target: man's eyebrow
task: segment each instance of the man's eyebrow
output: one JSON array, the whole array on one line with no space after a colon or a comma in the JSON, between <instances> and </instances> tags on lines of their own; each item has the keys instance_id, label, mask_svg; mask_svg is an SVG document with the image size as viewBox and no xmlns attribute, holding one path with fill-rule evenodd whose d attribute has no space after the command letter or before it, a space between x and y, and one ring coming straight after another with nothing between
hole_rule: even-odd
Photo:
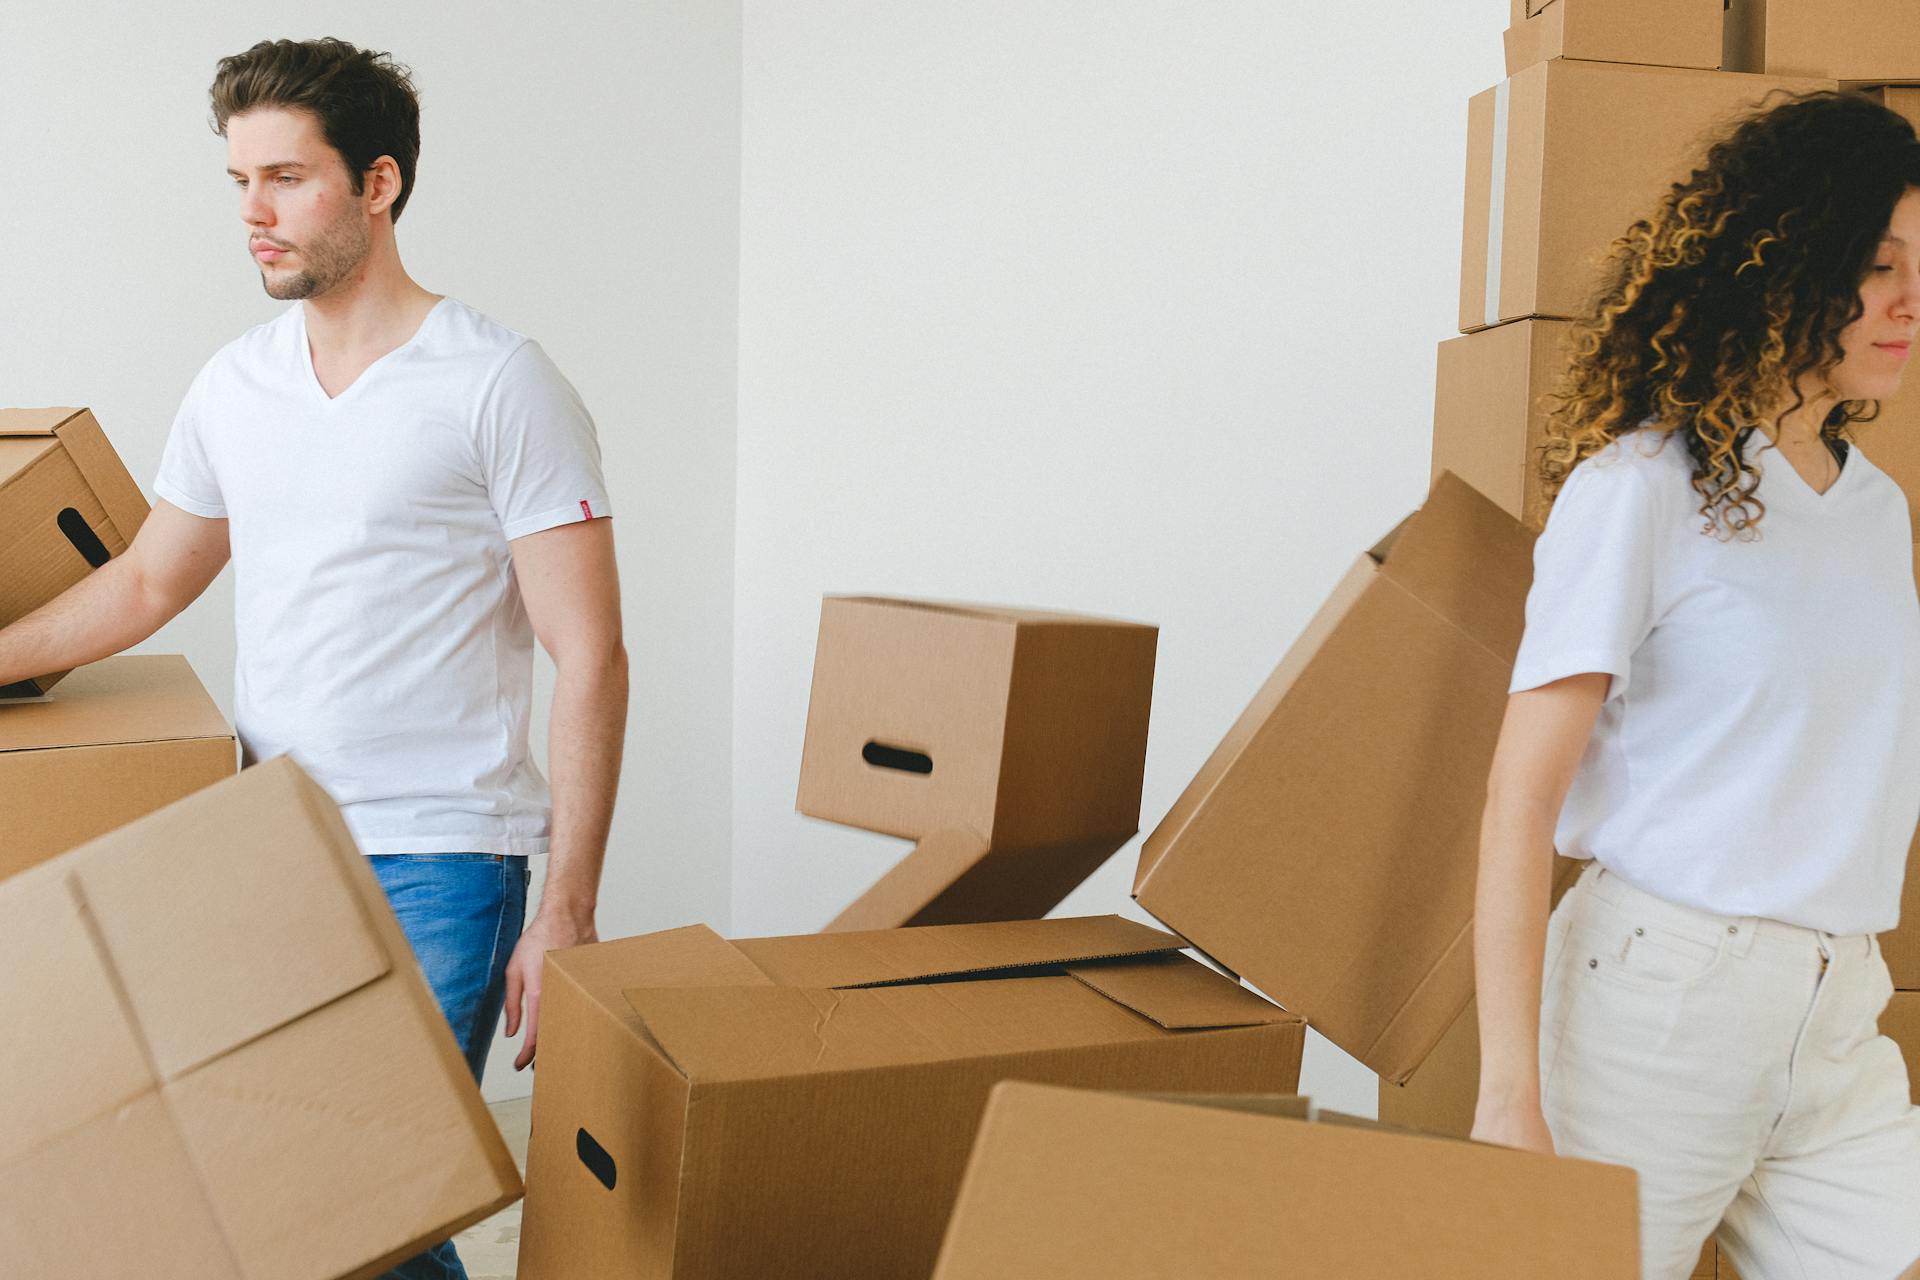
<instances>
[{"instance_id":1,"label":"man's eyebrow","mask_svg":"<svg viewBox=\"0 0 1920 1280\"><path fill-rule=\"evenodd\" d=\"M1895 246L1905 247L1907 242L1899 236L1889 234L1882 237L1881 243Z\"/></svg>"},{"instance_id":2,"label":"man's eyebrow","mask_svg":"<svg viewBox=\"0 0 1920 1280\"><path fill-rule=\"evenodd\" d=\"M258 167L264 172L272 172L286 170L302 170L307 167L303 162L291 161L277 161ZM244 175L239 171L229 167L226 171L230 176L239 177Z\"/></svg>"}]
</instances>

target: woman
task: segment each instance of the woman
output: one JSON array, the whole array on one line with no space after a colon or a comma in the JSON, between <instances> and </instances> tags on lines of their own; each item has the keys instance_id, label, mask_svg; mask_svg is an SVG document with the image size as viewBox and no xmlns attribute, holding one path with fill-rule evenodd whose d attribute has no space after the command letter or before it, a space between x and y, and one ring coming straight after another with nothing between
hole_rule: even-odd
<instances>
[{"instance_id":1,"label":"woman","mask_svg":"<svg viewBox=\"0 0 1920 1280\"><path fill-rule=\"evenodd\" d=\"M1715 1231L1747 1280L1887 1280L1920 1257L1920 1124L1898 1048L1876 1030L1892 986L1873 935L1895 925L1906 858L1920 808L1920 629L1907 502L1846 435L1897 390L1920 317L1920 143L1903 119L1857 94L1822 93L1786 100L1740 122L1615 250L1609 282L1576 342L1541 464L1553 504L1543 536L1483 822L1476 936L1483 1061L1474 1137L1629 1165L1640 1174L1643 1276L1680 1280ZM1589 865L1548 921L1550 849Z\"/></svg>"}]
</instances>

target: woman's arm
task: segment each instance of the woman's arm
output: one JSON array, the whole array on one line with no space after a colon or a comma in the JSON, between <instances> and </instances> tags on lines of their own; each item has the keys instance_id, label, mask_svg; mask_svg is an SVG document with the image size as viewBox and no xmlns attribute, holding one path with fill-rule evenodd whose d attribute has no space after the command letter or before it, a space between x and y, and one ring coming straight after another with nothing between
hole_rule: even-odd
<instances>
[{"instance_id":1,"label":"woman's arm","mask_svg":"<svg viewBox=\"0 0 1920 1280\"><path fill-rule=\"evenodd\" d=\"M1475 921L1475 958L1482 1064L1473 1138L1551 1153L1553 1144L1542 1113L1538 1051L1545 940L1551 890L1554 834L1560 810L1613 677L1602 672L1569 676L1510 696L1491 769L1481 835Z\"/></svg>"}]
</instances>

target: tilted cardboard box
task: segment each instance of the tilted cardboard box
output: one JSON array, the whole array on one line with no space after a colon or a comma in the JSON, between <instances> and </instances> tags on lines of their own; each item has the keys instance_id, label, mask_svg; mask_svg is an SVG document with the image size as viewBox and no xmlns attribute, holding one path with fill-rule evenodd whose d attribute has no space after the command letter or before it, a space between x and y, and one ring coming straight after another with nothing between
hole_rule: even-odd
<instances>
[{"instance_id":1,"label":"tilted cardboard box","mask_svg":"<svg viewBox=\"0 0 1920 1280\"><path fill-rule=\"evenodd\" d=\"M521 1190L513 1164L378 884L326 795L285 758L256 767L0 884L0 1019L17 1030L0 1041L0 1239L0 1276L90 1280L105 1276L190 1276L197 1280L362 1280L511 1202Z\"/></svg>"},{"instance_id":2,"label":"tilted cardboard box","mask_svg":"<svg viewBox=\"0 0 1920 1280\"><path fill-rule=\"evenodd\" d=\"M1639 1274L1636 1178L1629 1169L1387 1129L1365 1121L1298 1118L1298 1099L1141 1097L1008 1083L997 1087L989 1103L934 1275L935 1280L999 1280L1016 1275L1055 1280L1162 1280L1166 1277L1336 1276L1345 1279L1553 1277L1557 1280L1631 1280Z\"/></svg>"},{"instance_id":3,"label":"tilted cardboard box","mask_svg":"<svg viewBox=\"0 0 1920 1280\"><path fill-rule=\"evenodd\" d=\"M0 879L112 830L237 772L235 737L183 656L122 656L92 664L75 672L44 699L0 702Z\"/></svg>"},{"instance_id":4,"label":"tilted cardboard box","mask_svg":"<svg viewBox=\"0 0 1920 1280\"><path fill-rule=\"evenodd\" d=\"M1437 357L1432 476L1451 470L1510 514L1536 529L1543 527L1547 511L1539 475L1540 448L1545 443L1550 395L1565 368L1572 322L1530 318L1481 330L1439 343Z\"/></svg>"},{"instance_id":5,"label":"tilted cardboard box","mask_svg":"<svg viewBox=\"0 0 1920 1280\"><path fill-rule=\"evenodd\" d=\"M1723 0L1511 0L1511 23L1504 36L1507 74L1513 75L1538 62L1560 57L1595 61L1712 69L1721 65Z\"/></svg>"},{"instance_id":6,"label":"tilted cardboard box","mask_svg":"<svg viewBox=\"0 0 1920 1280\"><path fill-rule=\"evenodd\" d=\"M1903 0L1727 0L1722 64L1731 70L1831 77L1843 81L1870 84L1920 80L1920 7Z\"/></svg>"},{"instance_id":7,"label":"tilted cardboard box","mask_svg":"<svg viewBox=\"0 0 1920 1280\"><path fill-rule=\"evenodd\" d=\"M1288 1091L1298 1076L1304 1024L1179 951L1181 940L1114 916L727 941L701 926L549 953L519 1274L522 1280L779 1276L783 1280L920 1280L930 1271L989 1089L1004 1078L1138 1089Z\"/></svg>"},{"instance_id":8,"label":"tilted cardboard box","mask_svg":"<svg viewBox=\"0 0 1920 1280\"><path fill-rule=\"evenodd\" d=\"M796 807L809 816L915 840L916 848L827 926L835 931L1042 917L1138 831L1157 637L1153 626L1061 613L880 598L829 597L823 606Z\"/></svg>"},{"instance_id":9,"label":"tilted cardboard box","mask_svg":"<svg viewBox=\"0 0 1920 1280\"><path fill-rule=\"evenodd\" d=\"M13 622L44 605L129 546L150 508L89 410L53 407L48 409L0 409L0 561L8 566L0 579L0 627ZM0 697L42 694L66 673L53 673L0 689Z\"/></svg>"},{"instance_id":10,"label":"tilted cardboard box","mask_svg":"<svg viewBox=\"0 0 1920 1280\"><path fill-rule=\"evenodd\" d=\"M1351 569L1142 848L1133 893L1140 905L1389 1080L1405 1080L1457 1018L1472 994L1471 930L1480 812L1531 581L1532 534L1457 477L1444 473L1427 502Z\"/></svg>"},{"instance_id":11,"label":"tilted cardboard box","mask_svg":"<svg viewBox=\"0 0 1920 1280\"><path fill-rule=\"evenodd\" d=\"M1528 316L1575 317L1584 314L1597 291L1611 246L1639 217L1650 215L1671 184L1688 177L1714 134L1778 89L1797 91L1834 87L1834 82L1558 59L1534 65L1471 99L1459 322L1465 332Z\"/></svg>"}]
</instances>

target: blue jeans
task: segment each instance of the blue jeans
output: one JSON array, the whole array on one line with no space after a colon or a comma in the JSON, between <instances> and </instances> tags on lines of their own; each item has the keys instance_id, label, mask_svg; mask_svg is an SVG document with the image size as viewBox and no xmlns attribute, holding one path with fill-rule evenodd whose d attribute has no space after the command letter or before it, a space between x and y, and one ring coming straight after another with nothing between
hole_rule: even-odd
<instances>
[{"instance_id":1,"label":"blue jeans","mask_svg":"<svg viewBox=\"0 0 1920 1280\"><path fill-rule=\"evenodd\" d=\"M375 855L368 858L476 1080L480 1079L504 1002L506 966L523 925L530 874L526 858L464 853L422 855ZM382 1280L467 1280L467 1274L451 1241L446 1241L388 1271Z\"/></svg>"}]
</instances>

